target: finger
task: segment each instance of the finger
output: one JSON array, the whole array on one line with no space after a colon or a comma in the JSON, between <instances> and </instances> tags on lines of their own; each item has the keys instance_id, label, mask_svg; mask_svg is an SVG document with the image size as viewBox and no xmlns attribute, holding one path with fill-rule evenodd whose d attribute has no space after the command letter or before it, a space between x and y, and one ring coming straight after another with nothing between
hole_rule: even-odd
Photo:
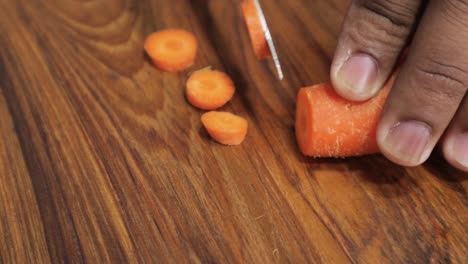
<instances>
[{"instance_id":1,"label":"finger","mask_svg":"<svg viewBox=\"0 0 468 264\"><path fill-rule=\"evenodd\" d=\"M347 99L359 101L366 100L373 96L385 83L392 71L400 53L406 44L416 20L422 1L418 0L354 0L345 20L333 61L331 71L331 80L337 92Z\"/></svg>"},{"instance_id":2,"label":"finger","mask_svg":"<svg viewBox=\"0 0 468 264\"><path fill-rule=\"evenodd\" d=\"M447 161L457 168L464 171L468 172L468 96L465 96L465 98L457 113L451 123L445 135L443 143L443 149L444 155Z\"/></svg>"},{"instance_id":3,"label":"finger","mask_svg":"<svg viewBox=\"0 0 468 264\"><path fill-rule=\"evenodd\" d=\"M431 1L425 13L412 43L407 60L402 69L390 94L379 125L377 135L377 141L384 155L396 163L407 166L415 166L421 164L428 158L434 147L453 117L466 92L468 85L468 53L466 49L468 45L468 15L468 5L456 0Z\"/></svg>"}]
</instances>

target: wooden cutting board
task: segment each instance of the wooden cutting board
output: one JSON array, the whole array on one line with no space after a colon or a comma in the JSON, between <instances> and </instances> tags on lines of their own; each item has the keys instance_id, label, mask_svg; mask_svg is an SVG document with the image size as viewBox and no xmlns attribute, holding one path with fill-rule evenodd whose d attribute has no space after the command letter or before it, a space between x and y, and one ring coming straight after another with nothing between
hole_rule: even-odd
<instances>
[{"instance_id":1,"label":"wooden cutting board","mask_svg":"<svg viewBox=\"0 0 468 264\"><path fill-rule=\"evenodd\" d=\"M65 0L0 0L0 263L118 263L122 262L177 263L468 263L467 175L449 167L437 153L423 166L407 169L392 164L379 155L343 160L305 158L298 153L293 133L295 95L299 87L327 80L330 61L349 0L315 0L263 1L284 67L286 79L280 83L276 78L271 63L258 61L254 58L236 0L101 0L86 1ZM225 147L212 142L201 127L200 112L187 104L183 94L184 83L190 70L176 74L163 73L152 67L142 50L144 37L150 33L168 27L179 27L195 32L201 48L192 71L208 66L225 71L236 81L236 97L224 109L246 117L250 125L249 135L241 147Z\"/></svg>"}]
</instances>

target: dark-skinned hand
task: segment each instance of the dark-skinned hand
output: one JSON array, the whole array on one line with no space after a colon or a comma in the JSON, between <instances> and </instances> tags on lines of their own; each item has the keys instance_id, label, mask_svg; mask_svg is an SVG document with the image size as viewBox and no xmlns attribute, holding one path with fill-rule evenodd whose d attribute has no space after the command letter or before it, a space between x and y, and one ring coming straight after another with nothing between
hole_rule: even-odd
<instances>
[{"instance_id":1,"label":"dark-skinned hand","mask_svg":"<svg viewBox=\"0 0 468 264\"><path fill-rule=\"evenodd\" d=\"M442 146L444 155L448 162L461 170L468 171L468 0L355 0L351 5L343 26L331 71L331 79L338 93L348 99L358 101L367 100L376 94L394 70L400 54L409 45L406 61L401 67L394 86L390 94L378 127L377 140L382 153L393 162L406 166L416 166L426 161L438 143Z\"/></svg>"}]
</instances>

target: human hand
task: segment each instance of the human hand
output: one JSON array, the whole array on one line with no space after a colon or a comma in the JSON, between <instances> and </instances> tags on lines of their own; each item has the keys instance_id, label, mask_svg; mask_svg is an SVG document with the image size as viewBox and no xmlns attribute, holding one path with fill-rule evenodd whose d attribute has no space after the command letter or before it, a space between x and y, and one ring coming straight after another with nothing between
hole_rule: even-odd
<instances>
[{"instance_id":1,"label":"human hand","mask_svg":"<svg viewBox=\"0 0 468 264\"><path fill-rule=\"evenodd\" d=\"M406 61L403 65L383 111L377 134L377 140L382 153L395 163L406 166L415 166L425 162L439 141L442 145L444 156L452 165L464 171L468 170L468 0L355 0L351 5L345 20L331 69L331 78L335 88L340 95L351 100L362 101L370 98L378 92L394 69L401 52L411 42Z\"/></svg>"}]
</instances>

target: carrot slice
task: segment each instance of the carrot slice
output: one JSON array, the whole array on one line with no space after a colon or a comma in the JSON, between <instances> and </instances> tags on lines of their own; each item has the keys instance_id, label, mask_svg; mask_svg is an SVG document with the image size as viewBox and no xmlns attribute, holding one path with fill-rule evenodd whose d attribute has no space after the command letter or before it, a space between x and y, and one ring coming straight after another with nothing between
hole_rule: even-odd
<instances>
[{"instance_id":1,"label":"carrot slice","mask_svg":"<svg viewBox=\"0 0 468 264\"><path fill-rule=\"evenodd\" d=\"M376 130L380 115L390 90L393 85L395 77L392 77L381 91L373 98L364 102L351 102L344 99L336 94L331 84L321 84L300 89L297 97L296 120L295 128L297 141L300 149L304 155L316 157L347 157L378 153L378 147L376 141Z\"/></svg>"},{"instance_id":2,"label":"carrot slice","mask_svg":"<svg viewBox=\"0 0 468 264\"><path fill-rule=\"evenodd\" d=\"M235 87L233 82L229 76L223 72L211 70L202 70L195 72L191 75L186 84L186 96L188 101L195 107L205 110L214 110L226 104L233 96L235 92Z\"/></svg>"},{"instance_id":3,"label":"carrot slice","mask_svg":"<svg viewBox=\"0 0 468 264\"><path fill-rule=\"evenodd\" d=\"M260 18L254 2L253 0L243 0L241 3L241 7L247 27L249 34L252 46L255 54L258 59L263 59L271 57L271 53L261 25Z\"/></svg>"},{"instance_id":4,"label":"carrot slice","mask_svg":"<svg viewBox=\"0 0 468 264\"><path fill-rule=\"evenodd\" d=\"M248 125L247 120L239 116L226 112L211 111L206 113L202 115L201 120L203 125L206 129L209 134L213 139L219 143L226 145L238 145L242 143L247 135Z\"/></svg>"},{"instance_id":5,"label":"carrot slice","mask_svg":"<svg viewBox=\"0 0 468 264\"><path fill-rule=\"evenodd\" d=\"M144 44L144 49L151 58L155 66L164 71L173 72L184 70L193 64L197 53L198 45L195 36L190 32L180 29L166 29L152 34L148 36Z\"/></svg>"}]
</instances>

